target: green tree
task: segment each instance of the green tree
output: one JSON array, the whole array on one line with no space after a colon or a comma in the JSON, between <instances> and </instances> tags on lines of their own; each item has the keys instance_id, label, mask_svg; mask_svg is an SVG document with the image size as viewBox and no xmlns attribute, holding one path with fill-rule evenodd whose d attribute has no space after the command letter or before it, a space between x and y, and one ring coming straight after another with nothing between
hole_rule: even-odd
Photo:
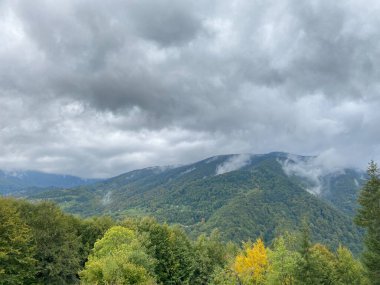
<instances>
[{"instance_id":1,"label":"green tree","mask_svg":"<svg viewBox=\"0 0 380 285\"><path fill-rule=\"evenodd\" d=\"M154 269L157 280L157 282L164 284L189 284L195 266L194 249L189 239L181 229L177 227L170 227L166 224L162 225L158 224L153 218L145 218L138 222L136 226L141 235L145 235L147 238L147 245L148 251L156 261L155 269ZM130 221L126 221L125 223L130 223Z\"/></svg>"},{"instance_id":2,"label":"green tree","mask_svg":"<svg viewBox=\"0 0 380 285\"><path fill-rule=\"evenodd\" d=\"M7 285L32 283L34 276L35 259L33 258L34 248L32 244L32 236L30 228L24 223L20 217L19 213L14 201L10 199L0 198L0 284L7 284Z\"/></svg>"},{"instance_id":3,"label":"green tree","mask_svg":"<svg viewBox=\"0 0 380 285\"><path fill-rule=\"evenodd\" d=\"M318 284L331 285L335 284L334 277L335 279L335 257L333 253L324 245L320 244L316 244L310 248L311 256L310 255L311 272L311 279L313 283L309 284Z\"/></svg>"},{"instance_id":4,"label":"green tree","mask_svg":"<svg viewBox=\"0 0 380 285\"><path fill-rule=\"evenodd\" d=\"M303 224L301 243L301 246L299 252L301 257L297 260L296 271L296 280L295 284L310 285L333 284L334 268L334 256L324 245L318 244L312 245L310 238L310 233L309 226L305 220Z\"/></svg>"},{"instance_id":5,"label":"green tree","mask_svg":"<svg viewBox=\"0 0 380 285\"><path fill-rule=\"evenodd\" d=\"M223 268L226 264L226 260L227 250L225 245L221 243L218 231L213 231L209 237L204 234L199 236L194 246L194 252L196 261L194 265L194 269L191 276L190 280L190 284L198 285L208 284L212 278L212 275L217 268Z\"/></svg>"},{"instance_id":6,"label":"green tree","mask_svg":"<svg viewBox=\"0 0 380 285\"><path fill-rule=\"evenodd\" d=\"M367 172L369 178L361 190L358 201L360 205L355 221L360 226L366 229L366 233L364 242L365 244L365 249L363 253L363 262L367 270L368 276L372 283L373 284L380 284L380 185L379 170L376 163L371 160Z\"/></svg>"},{"instance_id":7,"label":"green tree","mask_svg":"<svg viewBox=\"0 0 380 285\"><path fill-rule=\"evenodd\" d=\"M297 262L301 255L297 252L289 250L286 246L285 241L283 237L278 237L274 242L274 249L268 252L270 264L270 270L268 276L268 284L279 285L287 285L294 284L295 280Z\"/></svg>"},{"instance_id":8,"label":"green tree","mask_svg":"<svg viewBox=\"0 0 380 285\"><path fill-rule=\"evenodd\" d=\"M218 268L214 271L211 282L208 284L213 285L241 285L243 284L236 272L235 272L228 267L224 268Z\"/></svg>"},{"instance_id":9,"label":"green tree","mask_svg":"<svg viewBox=\"0 0 380 285\"><path fill-rule=\"evenodd\" d=\"M351 285L368 284L364 276L364 269L361 263L357 260L355 260L350 250L340 245L337 250L335 266L335 280L334 284L339 285Z\"/></svg>"},{"instance_id":10,"label":"green tree","mask_svg":"<svg viewBox=\"0 0 380 285\"><path fill-rule=\"evenodd\" d=\"M312 267L311 260L311 247L310 232L310 228L304 220L302 231L301 244L299 252L300 253L300 257L297 262L296 279L296 284L315 284L313 277Z\"/></svg>"},{"instance_id":11,"label":"green tree","mask_svg":"<svg viewBox=\"0 0 380 285\"><path fill-rule=\"evenodd\" d=\"M39 203L35 205L27 202L20 202L20 213L22 218L31 229L33 236L33 240L36 249L34 257L37 261L35 268L37 281L44 284L72 284L78 282L77 273L81 269L79 253L80 251L80 241L77 228L78 220L72 216L64 214L55 204L48 202Z\"/></svg>"},{"instance_id":12,"label":"green tree","mask_svg":"<svg viewBox=\"0 0 380 285\"><path fill-rule=\"evenodd\" d=\"M77 226L78 230L78 234L80 237L80 264L82 268L87 260L91 250L94 246L95 242L99 239L102 238L106 231L110 228L115 225L114 221L111 217L107 216L100 217L96 217L83 220L78 220L78 224Z\"/></svg>"},{"instance_id":13,"label":"green tree","mask_svg":"<svg viewBox=\"0 0 380 285\"><path fill-rule=\"evenodd\" d=\"M126 284L124 285L135 284L146 285L155 283L151 273L154 267L154 260L147 255L146 250L139 241L136 234L133 230L119 226L114 226L107 231L102 239L96 242L92 253L89 257L89 259L85 266L85 269L80 272L81 280L82 284Z\"/></svg>"}]
</instances>

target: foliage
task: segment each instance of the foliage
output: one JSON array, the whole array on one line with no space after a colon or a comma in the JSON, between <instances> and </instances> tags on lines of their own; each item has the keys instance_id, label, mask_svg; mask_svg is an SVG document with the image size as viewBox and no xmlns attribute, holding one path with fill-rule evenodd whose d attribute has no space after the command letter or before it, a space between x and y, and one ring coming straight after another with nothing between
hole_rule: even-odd
<instances>
[{"instance_id":1,"label":"foliage","mask_svg":"<svg viewBox=\"0 0 380 285\"><path fill-rule=\"evenodd\" d=\"M226 262L226 256L228 253L228 248L220 240L219 233L215 230L209 237L204 234L200 235L195 243L194 248L194 254L196 259L194 263L194 269L191 275L189 284L209 284L212 278L211 274L217 269L215 268L220 268L224 266Z\"/></svg>"},{"instance_id":2,"label":"foliage","mask_svg":"<svg viewBox=\"0 0 380 285\"><path fill-rule=\"evenodd\" d=\"M358 261L354 259L350 251L346 248L339 246L336 254L332 253L326 246L318 243L313 245L310 240L309 229L308 225L305 223L301 242L301 246L299 252L300 255L296 262L295 284L308 284L312 285L323 284L344 284L348 285L361 284L367 284L363 272Z\"/></svg>"},{"instance_id":3,"label":"foliage","mask_svg":"<svg viewBox=\"0 0 380 285\"><path fill-rule=\"evenodd\" d=\"M356 219L356 223L360 226L366 229L366 233L364 242L365 244L365 250L363 253L363 262L367 270L369 279L374 284L380 284L380 183L379 170L376 164L372 161L369 165L367 173L369 177L367 181L360 192L359 201L360 207Z\"/></svg>"},{"instance_id":4,"label":"foliage","mask_svg":"<svg viewBox=\"0 0 380 285\"><path fill-rule=\"evenodd\" d=\"M297 267L297 261L301 258L299 253L295 251L289 250L286 245L285 238L281 236L276 238L274 242L273 249L268 252L268 256L270 264L270 270L268 274L267 280L268 284L281 285L294 284Z\"/></svg>"},{"instance_id":5,"label":"foliage","mask_svg":"<svg viewBox=\"0 0 380 285\"><path fill-rule=\"evenodd\" d=\"M96 241L103 236L108 229L115 225L115 221L111 217L107 216L98 217L90 218L82 220L77 220L79 221L78 228L78 234L80 238L80 263L81 267L83 267Z\"/></svg>"},{"instance_id":6,"label":"foliage","mask_svg":"<svg viewBox=\"0 0 380 285\"><path fill-rule=\"evenodd\" d=\"M171 227L166 224L159 224L154 218L144 218L142 219L127 219L122 222L122 225L135 229L143 240L143 243L146 247L149 254L156 260L154 271L157 282L161 284L186 284L197 285L208 284L211 279L214 272L217 268L223 267L226 263L226 257L233 252L231 244L226 245L220 241L218 232L214 232L210 236L202 235L195 241L190 240L189 238L181 228L175 226Z\"/></svg>"},{"instance_id":7,"label":"foliage","mask_svg":"<svg viewBox=\"0 0 380 285\"><path fill-rule=\"evenodd\" d=\"M369 285L369 281L365 278L363 266L356 260L348 249L340 245L334 253L326 245L312 243L309 226L305 224L301 240L288 233L275 239L271 248L265 248L263 240L259 239L253 244L249 242L243 244L244 248L238 252L235 245L221 243L218 232L214 232L210 236L202 235L192 241L181 228L159 223L152 218L134 219L127 219L115 226L115 222L108 217L95 218L83 220L64 213L51 203L45 202L33 204L20 200L1 198L0 203L0 276L0 284L78 284L80 275L82 284L183 284L188 285L271 284L306 284Z\"/></svg>"},{"instance_id":8,"label":"foliage","mask_svg":"<svg viewBox=\"0 0 380 285\"><path fill-rule=\"evenodd\" d=\"M234 271L229 268L218 268L214 273L212 277L212 279L209 284L212 285L234 285L238 284L240 285L242 284L240 279L238 275Z\"/></svg>"},{"instance_id":9,"label":"foliage","mask_svg":"<svg viewBox=\"0 0 380 285\"><path fill-rule=\"evenodd\" d=\"M64 214L60 209L50 202L44 202L34 205L27 203L21 204L20 209L22 217L30 228L31 228L36 249L35 258L37 260L36 269L36 279L45 284L68 284L77 282L77 273L80 268L80 240L77 231L77 219L71 216Z\"/></svg>"},{"instance_id":10,"label":"foliage","mask_svg":"<svg viewBox=\"0 0 380 285\"><path fill-rule=\"evenodd\" d=\"M32 236L30 228L26 224L20 217L19 212L13 200L9 199L1 199L0 202L0 284L23 284L32 282L34 278L34 273L35 259L33 258L34 250L32 242Z\"/></svg>"},{"instance_id":11,"label":"foliage","mask_svg":"<svg viewBox=\"0 0 380 285\"><path fill-rule=\"evenodd\" d=\"M244 281L244 284L264 284L265 278L269 265L267 254L267 251L262 240L259 238L252 246L249 242L244 244L244 249L241 253L236 256L235 261L233 265L233 270L236 272L240 279Z\"/></svg>"},{"instance_id":12,"label":"foliage","mask_svg":"<svg viewBox=\"0 0 380 285\"><path fill-rule=\"evenodd\" d=\"M105 217L83 220L64 213L55 205L49 202L42 202L34 204L25 201L6 198L0 198L0 276L0 284L78 284L78 271L83 267L88 255L94 244L114 222L109 217Z\"/></svg>"},{"instance_id":13,"label":"foliage","mask_svg":"<svg viewBox=\"0 0 380 285\"><path fill-rule=\"evenodd\" d=\"M337 250L336 257L335 266L336 276L334 284L340 285L353 284L351 285L358 284L369 284L369 280L365 278L365 272L363 267L361 263L353 257L352 253L345 247L340 246Z\"/></svg>"},{"instance_id":14,"label":"foliage","mask_svg":"<svg viewBox=\"0 0 380 285\"><path fill-rule=\"evenodd\" d=\"M155 284L154 280L151 274L153 268L154 260L149 257L134 231L120 226L114 226L106 232L103 238L96 242L93 250L86 265L84 270L80 272L81 280L82 284L140 284L142 285Z\"/></svg>"}]
</instances>

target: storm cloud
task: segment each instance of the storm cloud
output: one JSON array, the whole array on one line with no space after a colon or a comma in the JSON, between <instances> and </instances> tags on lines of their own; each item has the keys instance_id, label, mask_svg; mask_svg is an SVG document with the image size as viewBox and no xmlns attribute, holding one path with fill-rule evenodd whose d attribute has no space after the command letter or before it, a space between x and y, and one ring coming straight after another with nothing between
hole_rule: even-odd
<instances>
[{"instance_id":1,"label":"storm cloud","mask_svg":"<svg viewBox=\"0 0 380 285\"><path fill-rule=\"evenodd\" d=\"M92 177L106 177L137 168L155 165L184 164L216 154L235 153L259 153L281 151L307 155L319 155L327 163L343 167L349 166L364 167L370 159L380 160L380 134L378 126L380 119L380 3L376 1L303 1L239 1L97 0L37 1L5 0L0 2L0 169L33 169Z\"/></svg>"}]
</instances>

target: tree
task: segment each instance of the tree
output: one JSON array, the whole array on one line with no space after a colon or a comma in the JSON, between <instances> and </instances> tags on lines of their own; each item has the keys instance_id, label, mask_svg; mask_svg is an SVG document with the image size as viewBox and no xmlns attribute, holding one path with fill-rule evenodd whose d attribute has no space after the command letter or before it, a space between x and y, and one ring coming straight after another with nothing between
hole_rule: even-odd
<instances>
[{"instance_id":1,"label":"tree","mask_svg":"<svg viewBox=\"0 0 380 285\"><path fill-rule=\"evenodd\" d=\"M234 265L233 266L234 271L238 274L239 278L245 283L250 284L264 284L265 279L268 268L269 262L268 264L267 252L262 239L259 238L253 245L252 247L250 243L245 243L243 252L242 252L236 256Z\"/></svg>"},{"instance_id":2,"label":"tree","mask_svg":"<svg viewBox=\"0 0 380 285\"><path fill-rule=\"evenodd\" d=\"M80 275L82 284L123 284L127 285L132 284L141 285L156 284L152 275L154 260L148 256L145 249L138 239L136 234L133 230L119 226L114 226L107 231L102 239L96 242L93 251L85 265L85 269L80 272Z\"/></svg>"},{"instance_id":3,"label":"tree","mask_svg":"<svg viewBox=\"0 0 380 285\"><path fill-rule=\"evenodd\" d=\"M218 232L214 231L209 237L204 234L199 236L194 246L194 251L195 257L197 262L194 263L194 269L191 276L190 280L190 284L197 285L209 284L209 283L216 268L222 268L226 263L226 254L227 256L226 247L220 241Z\"/></svg>"},{"instance_id":4,"label":"tree","mask_svg":"<svg viewBox=\"0 0 380 285\"><path fill-rule=\"evenodd\" d=\"M77 272L81 269L79 253L81 245L77 227L78 221L72 216L64 214L55 204L48 202L39 203L35 205L27 202L20 202L20 215L25 222L31 229L36 250L34 257L37 261L35 268L37 281L44 284L72 284L78 282Z\"/></svg>"},{"instance_id":5,"label":"tree","mask_svg":"<svg viewBox=\"0 0 380 285\"><path fill-rule=\"evenodd\" d=\"M0 198L0 284L7 284L11 285L16 284L21 284L32 283L34 276L34 268L36 260L33 258L34 250L32 242L32 236L30 228L24 223L20 217L18 210L13 200L9 199Z\"/></svg>"},{"instance_id":6,"label":"tree","mask_svg":"<svg viewBox=\"0 0 380 285\"><path fill-rule=\"evenodd\" d=\"M320 284L331 285L336 284L334 280L335 274L335 257L333 253L324 245L317 243L310 248L311 256L310 254L311 273L310 278L312 282L307 284Z\"/></svg>"},{"instance_id":7,"label":"tree","mask_svg":"<svg viewBox=\"0 0 380 285\"><path fill-rule=\"evenodd\" d=\"M77 226L78 230L78 234L80 237L81 242L80 253L80 259L81 257L80 264L83 268L85 263L88 259L89 254L95 243L98 239L102 238L106 231L110 228L116 224L111 217L107 216L103 216L101 217L96 217L83 220L78 220L78 224Z\"/></svg>"},{"instance_id":8,"label":"tree","mask_svg":"<svg viewBox=\"0 0 380 285\"><path fill-rule=\"evenodd\" d=\"M283 237L278 237L274 242L274 246L273 250L268 252L269 259L270 263L270 271L268 275L268 284L279 285L287 285L294 284L295 280L296 269L297 261L300 257L300 254L297 252L289 250L286 246L285 241Z\"/></svg>"},{"instance_id":9,"label":"tree","mask_svg":"<svg viewBox=\"0 0 380 285\"><path fill-rule=\"evenodd\" d=\"M214 272L212 278L212 279L209 284L210 285L242 285L242 282L236 272L235 272L229 268L217 268Z\"/></svg>"},{"instance_id":10,"label":"tree","mask_svg":"<svg viewBox=\"0 0 380 285\"><path fill-rule=\"evenodd\" d=\"M372 283L377 285L380 284L380 185L379 170L376 164L371 160L367 171L368 175L368 179L367 181L361 190L358 201L360 205L355 221L360 226L366 229L366 233L364 242L365 244L365 249L363 253L363 262L367 270L368 276Z\"/></svg>"},{"instance_id":11,"label":"tree","mask_svg":"<svg viewBox=\"0 0 380 285\"><path fill-rule=\"evenodd\" d=\"M300 255L300 257L297 262L297 266L296 275L297 284L303 284L302 282L306 282L304 284L315 284L313 280L312 266L311 261L311 246L310 233L310 229L306 221L304 219L303 224L301 242L301 246L299 251Z\"/></svg>"},{"instance_id":12,"label":"tree","mask_svg":"<svg viewBox=\"0 0 380 285\"><path fill-rule=\"evenodd\" d=\"M310 228L305 219L303 225L301 242L301 246L299 252L301 257L297 260L296 271L296 280L295 284L309 284L307 285L333 284L334 256L324 245L318 244L312 245L310 238Z\"/></svg>"},{"instance_id":13,"label":"tree","mask_svg":"<svg viewBox=\"0 0 380 285\"><path fill-rule=\"evenodd\" d=\"M367 280L364 277L364 270L362 265L359 261L355 260L351 252L346 248L340 245L337 250L335 266L335 280L334 284L341 285L348 285L367 284Z\"/></svg>"},{"instance_id":14,"label":"tree","mask_svg":"<svg viewBox=\"0 0 380 285\"><path fill-rule=\"evenodd\" d=\"M145 218L138 222L137 223L137 229L140 234L147 237L147 246L148 252L156 261L154 271L158 282L164 284L188 284L194 270L195 264L195 256L194 249L191 242L184 232L179 227L170 227L166 224L162 225L158 224L153 218ZM126 221L123 223L131 223L130 221Z\"/></svg>"}]
</instances>

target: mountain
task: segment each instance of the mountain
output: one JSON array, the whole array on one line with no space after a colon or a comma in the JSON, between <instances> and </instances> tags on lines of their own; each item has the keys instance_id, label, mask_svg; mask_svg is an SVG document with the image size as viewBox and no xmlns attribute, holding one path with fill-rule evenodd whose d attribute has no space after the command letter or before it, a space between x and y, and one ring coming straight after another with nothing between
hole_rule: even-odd
<instances>
[{"instance_id":1,"label":"mountain","mask_svg":"<svg viewBox=\"0 0 380 285\"><path fill-rule=\"evenodd\" d=\"M132 171L92 185L86 185L71 189L51 190L29 196L29 199L47 199L55 201L66 211L85 216L108 214L118 217L129 215L151 215L162 221L180 224L191 233L208 232L215 228L219 228L224 239L238 241L252 239L261 236L268 242L277 234L287 231L298 231L304 219L309 221L314 239L328 244L335 248L341 242L356 252L360 250L362 233L352 222L352 216L355 210L355 199L364 174L353 169L329 170L315 165L315 158L276 152L262 155L241 154L237 155L222 155L209 158L192 164L181 166L153 167Z\"/></svg>"},{"instance_id":2,"label":"mountain","mask_svg":"<svg viewBox=\"0 0 380 285\"><path fill-rule=\"evenodd\" d=\"M300 186L316 196L328 202L334 207L342 211L353 218L356 210L358 193L366 179L366 174L364 171L357 169L348 169L332 168L322 164L314 157L304 157L300 158L293 155L288 155L288 159L279 161L286 175L297 182Z\"/></svg>"},{"instance_id":3,"label":"mountain","mask_svg":"<svg viewBox=\"0 0 380 285\"><path fill-rule=\"evenodd\" d=\"M53 174L40 172L36 171L6 171L0 170L0 195L22 195L44 191L44 188L50 187L65 188L76 187L82 185L89 185L101 181L98 179L85 179L74 176L68 175Z\"/></svg>"}]
</instances>

